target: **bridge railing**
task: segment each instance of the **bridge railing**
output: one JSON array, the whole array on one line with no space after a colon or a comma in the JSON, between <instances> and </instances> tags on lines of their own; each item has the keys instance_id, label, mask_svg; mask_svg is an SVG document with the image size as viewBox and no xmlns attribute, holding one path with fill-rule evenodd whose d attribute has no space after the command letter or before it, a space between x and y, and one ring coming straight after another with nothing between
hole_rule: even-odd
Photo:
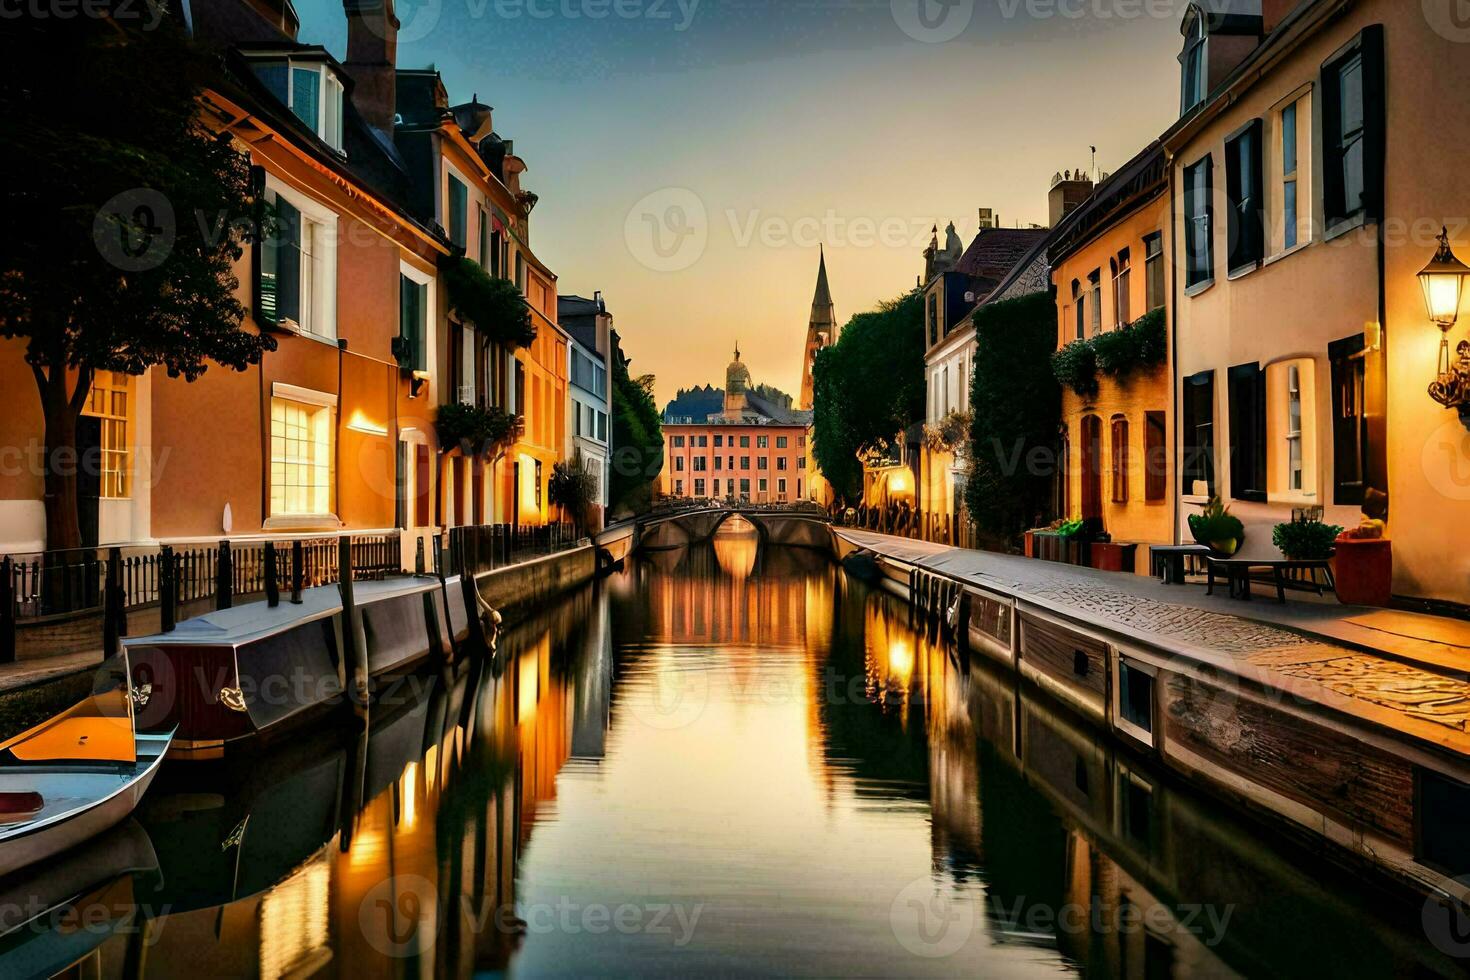
<instances>
[{"instance_id":1,"label":"bridge railing","mask_svg":"<svg viewBox=\"0 0 1470 980\"><path fill-rule=\"evenodd\" d=\"M833 516L834 523L840 526L849 527L955 547L974 549L979 547L978 533L965 514L938 513L897 506L881 507L862 506L838 511Z\"/></svg>"}]
</instances>

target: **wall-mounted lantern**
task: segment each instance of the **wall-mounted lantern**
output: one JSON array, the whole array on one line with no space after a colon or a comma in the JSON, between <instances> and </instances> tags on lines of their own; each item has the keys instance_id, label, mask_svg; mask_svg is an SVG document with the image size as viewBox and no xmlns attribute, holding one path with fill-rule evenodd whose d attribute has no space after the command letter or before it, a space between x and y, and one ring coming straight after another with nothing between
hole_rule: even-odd
<instances>
[{"instance_id":1,"label":"wall-mounted lantern","mask_svg":"<svg viewBox=\"0 0 1470 980\"><path fill-rule=\"evenodd\" d=\"M1457 410L1463 419L1470 420L1470 342L1461 341L1457 349L1457 359L1451 361L1448 333L1458 320L1465 280L1470 274L1470 268L1458 259L1450 248L1448 232L1446 227L1439 238L1440 246L1435 256L1418 276L1424 295L1428 316L1442 331L1436 379L1429 388L1430 395L1443 406Z\"/></svg>"}]
</instances>

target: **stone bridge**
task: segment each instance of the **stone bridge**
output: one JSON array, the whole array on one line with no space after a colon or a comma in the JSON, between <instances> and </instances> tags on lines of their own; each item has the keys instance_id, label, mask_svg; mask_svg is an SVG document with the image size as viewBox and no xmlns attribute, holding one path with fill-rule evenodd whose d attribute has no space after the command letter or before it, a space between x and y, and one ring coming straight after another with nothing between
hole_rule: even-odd
<instances>
[{"instance_id":1,"label":"stone bridge","mask_svg":"<svg viewBox=\"0 0 1470 980\"><path fill-rule=\"evenodd\" d=\"M762 544L826 549L832 549L831 520L825 513L816 509L775 508L752 505L734 505L726 507L693 508L682 511L651 515L639 520L636 548L640 550L671 550L708 542L730 518L738 515L756 528Z\"/></svg>"}]
</instances>

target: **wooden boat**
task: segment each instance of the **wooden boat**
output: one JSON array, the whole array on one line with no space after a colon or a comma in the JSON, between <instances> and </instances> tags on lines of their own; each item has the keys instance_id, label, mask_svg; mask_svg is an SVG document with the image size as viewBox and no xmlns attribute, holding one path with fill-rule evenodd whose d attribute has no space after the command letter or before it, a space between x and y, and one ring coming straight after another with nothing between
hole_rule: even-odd
<instances>
[{"instance_id":1,"label":"wooden boat","mask_svg":"<svg viewBox=\"0 0 1470 980\"><path fill-rule=\"evenodd\" d=\"M137 730L133 704L145 694L132 688L126 656L117 656L102 664L90 696L70 709L0 744L0 877L73 848L123 821L133 812L155 775L172 739L172 731L149 734Z\"/></svg>"},{"instance_id":2,"label":"wooden boat","mask_svg":"<svg viewBox=\"0 0 1470 980\"><path fill-rule=\"evenodd\" d=\"M180 623L173 632L125 640L136 679L152 686L152 699L139 715L144 730L178 728L172 751L178 758L221 758L226 746L303 721L313 710L341 701L346 692L353 646L352 624L345 621L340 589L333 585L305 590L299 604L257 602L212 612ZM467 600L458 575L444 580L430 576L405 576L354 583L354 601L366 648L369 678L404 673L433 658L449 659L471 630Z\"/></svg>"}]
</instances>

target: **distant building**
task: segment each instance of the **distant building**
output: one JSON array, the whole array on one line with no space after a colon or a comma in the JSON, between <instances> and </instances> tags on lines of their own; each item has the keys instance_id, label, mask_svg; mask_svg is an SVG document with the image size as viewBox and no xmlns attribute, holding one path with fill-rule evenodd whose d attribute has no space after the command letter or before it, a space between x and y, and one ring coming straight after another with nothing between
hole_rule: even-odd
<instances>
[{"instance_id":1,"label":"distant building","mask_svg":"<svg viewBox=\"0 0 1470 980\"><path fill-rule=\"evenodd\" d=\"M756 388L736 346L734 359L727 367L721 408L703 418L666 415L664 421L665 463L661 479L662 494L673 497L721 499L757 503L786 503L810 498L812 490L809 472L809 441L812 412L791 409L789 403L767 398Z\"/></svg>"},{"instance_id":2,"label":"distant building","mask_svg":"<svg viewBox=\"0 0 1470 980\"><path fill-rule=\"evenodd\" d=\"M608 489L611 448L610 418L611 414L611 369L613 320L599 291L590 299L574 295L558 296L558 322L571 338L569 349L570 409L573 454L597 481L596 504L605 511L608 504Z\"/></svg>"},{"instance_id":3,"label":"distant building","mask_svg":"<svg viewBox=\"0 0 1470 980\"><path fill-rule=\"evenodd\" d=\"M813 410L813 369L817 351L837 342L840 332L826 272L824 249L820 253L818 275L806 339L799 409L806 411Z\"/></svg>"}]
</instances>

